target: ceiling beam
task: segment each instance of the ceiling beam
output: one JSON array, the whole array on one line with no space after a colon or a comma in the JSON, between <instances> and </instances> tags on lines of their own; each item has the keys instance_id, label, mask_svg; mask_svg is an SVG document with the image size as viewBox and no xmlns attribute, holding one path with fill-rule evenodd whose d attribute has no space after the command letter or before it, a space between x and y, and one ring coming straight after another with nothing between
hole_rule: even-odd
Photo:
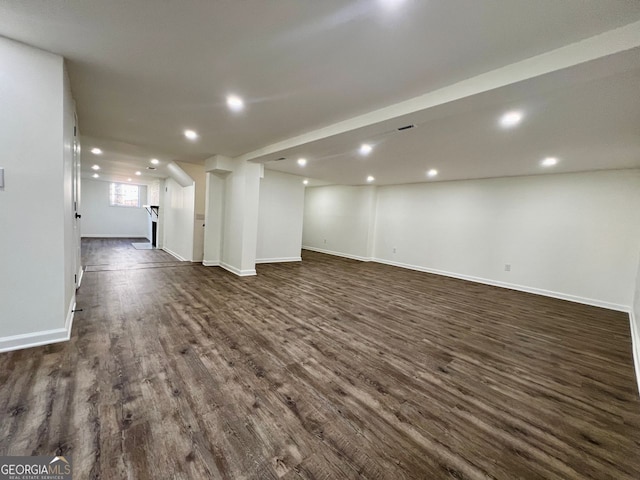
<instances>
[{"instance_id":1,"label":"ceiling beam","mask_svg":"<svg viewBox=\"0 0 640 480\"><path fill-rule=\"evenodd\" d=\"M587 62L635 48L640 47L640 21L639 21L533 57L523 60L398 103L275 143L236 157L241 160L251 160L268 155L381 122L413 113L467 97Z\"/></svg>"}]
</instances>

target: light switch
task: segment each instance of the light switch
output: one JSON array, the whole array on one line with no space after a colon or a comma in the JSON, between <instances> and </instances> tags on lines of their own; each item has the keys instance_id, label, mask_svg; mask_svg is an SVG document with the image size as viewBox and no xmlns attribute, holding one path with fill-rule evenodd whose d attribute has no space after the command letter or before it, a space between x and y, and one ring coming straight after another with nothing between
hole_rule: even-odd
<instances>
[{"instance_id":1,"label":"light switch","mask_svg":"<svg viewBox=\"0 0 640 480\"><path fill-rule=\"evenodd\" d=\"M4 189L4 168L2 167L0 167L0 189Z\"/></svg>"}]
</instances>

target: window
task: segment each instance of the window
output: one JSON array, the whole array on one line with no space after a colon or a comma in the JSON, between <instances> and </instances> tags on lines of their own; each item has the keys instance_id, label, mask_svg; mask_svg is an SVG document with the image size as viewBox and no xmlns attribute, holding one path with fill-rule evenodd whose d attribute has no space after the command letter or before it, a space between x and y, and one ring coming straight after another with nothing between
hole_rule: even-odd
<instances>
[{"instance_id":1,"label":"window","mask_svg":"<svg viewBox=\"0 0 640 480\"><path fill-rule=\"evenodd\" d=\"M110 206L136 207L140 207L140 189L139 185L135 185L118 183L111 183L109 193Z\"/></svg>"}]
</instances>

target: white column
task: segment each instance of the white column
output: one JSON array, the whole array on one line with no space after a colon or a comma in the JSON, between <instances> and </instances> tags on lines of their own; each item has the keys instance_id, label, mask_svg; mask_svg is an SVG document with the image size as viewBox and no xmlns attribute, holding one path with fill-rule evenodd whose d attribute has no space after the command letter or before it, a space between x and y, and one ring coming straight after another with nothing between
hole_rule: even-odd
<instances>
[{"instance_id":1,"label":"white column","mask_svg":"<svg viewBox=\"0 0 640 480\"><path fill-rule=\"evenodd\" d=\"M204 162L207 173L207 206L205 224L205 265L218 265L240 276L256 275L255 265L257 242L259 191L260 178L263 174L263 165L217 155Z\"/></svg>"}]
</instances>

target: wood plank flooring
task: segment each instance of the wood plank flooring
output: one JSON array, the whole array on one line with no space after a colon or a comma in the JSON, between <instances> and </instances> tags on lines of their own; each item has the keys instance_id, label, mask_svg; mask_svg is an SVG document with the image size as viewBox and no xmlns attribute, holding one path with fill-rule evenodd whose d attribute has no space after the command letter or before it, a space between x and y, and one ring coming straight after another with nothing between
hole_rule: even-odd
<instances>
[{"instance_id":1,"label":"wood plank flooring","mask_svg":"<svg viewBox=\"0 0 640 480\"><path fill-rule=\"evenodd\" d=\"M177 261L162 251L134 250L126 240L85 240L84 244L85 272L71 342L0 354L0 455L71 454L77 478L132 479L513 479L640 479L640 405L633 369L628 317L621 313L378 264L360 262L304 251L302 263L258 265L258 276L241 278L219 269Z\"/></svg>"}]
</instances>

